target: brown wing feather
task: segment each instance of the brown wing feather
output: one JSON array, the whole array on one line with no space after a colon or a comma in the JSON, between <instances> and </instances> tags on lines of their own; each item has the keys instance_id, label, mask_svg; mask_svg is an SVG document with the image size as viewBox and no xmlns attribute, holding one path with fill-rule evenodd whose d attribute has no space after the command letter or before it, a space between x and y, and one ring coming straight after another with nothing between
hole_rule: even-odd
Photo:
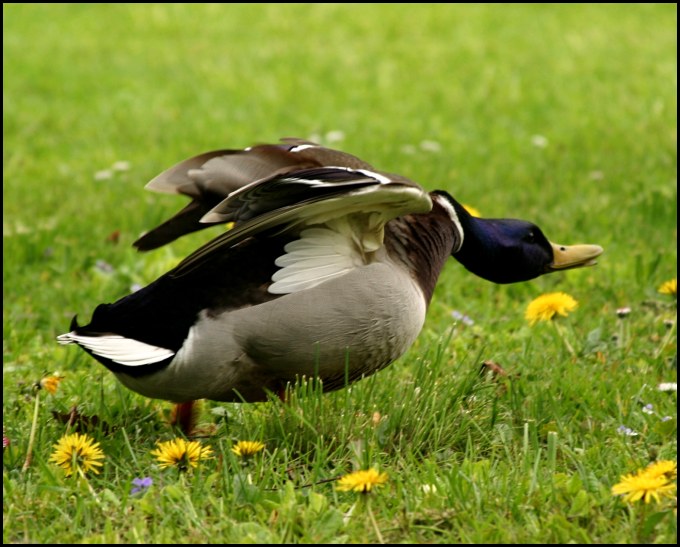
<instances>
[{"instance_id":1,"label":"brown wing feather","mask_svg":"<svg viewBox=\"0 0 680 547\"><path fill-rule=\"evenodd\" d=\"M242 150L220 150L204 153L183 161L160 174L148 183L146 188L157 192L182 194L192 198L191 202L174 216L148 232L132 244L139 250L146 251L160 247L184 235L210 226L217 223L201 223L200 219L231 193L253 182L287 172L325 166L337 166L355 169L372 169L369 164L350 154L325 148L314 143L296 138L281 139L283 144L261 144Z\"/></svg>"}]
</instances>

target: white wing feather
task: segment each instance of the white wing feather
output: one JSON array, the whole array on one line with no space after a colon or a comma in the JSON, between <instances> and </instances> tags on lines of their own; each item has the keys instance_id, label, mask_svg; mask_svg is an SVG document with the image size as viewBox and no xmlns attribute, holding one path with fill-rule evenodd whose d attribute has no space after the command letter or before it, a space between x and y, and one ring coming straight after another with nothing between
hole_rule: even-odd
<instances>
[{"instance_id":1,"label":"white wing feather","mask_svg":"<svg viewBox=\"0 0 680 547\"><path fill-rule=\"evenodd\" d=\"M75 343L89 350L94 354L108 359L122 365L129 366L141 366L159 362L173 356L175 352L166 348L158 347L118 335L86 336L71 332L59 336L58 341L62 344Z\"/></svg>"},{"instance_id":2,"label":"white wing feather","mask_svg":"<svg viewBox=\"0 0 680 547\"><path fill-rule=\"evenodd\" d=\"M338 277L365 263L362 252L349 237L327 228L312 228L301 231L299 239L289 243L283 248L287 252L275 261L276 265L282 267L272 277L273 282L268 291L273 294L286 294L314 287L325 281Z\"/></svg>"}]
</instances>

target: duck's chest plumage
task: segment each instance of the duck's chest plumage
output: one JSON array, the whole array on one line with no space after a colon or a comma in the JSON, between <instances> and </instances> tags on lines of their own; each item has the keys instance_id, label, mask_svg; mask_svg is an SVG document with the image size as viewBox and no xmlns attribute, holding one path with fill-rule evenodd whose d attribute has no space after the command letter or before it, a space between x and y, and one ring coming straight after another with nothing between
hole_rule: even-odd
<instances>
[{"instance_id":1,"label":"duck's chest plumage","mask_svg":"<svg viewBox=\"0 0 680 547\"><path fill-rule=\"evenodd\" d=\"M408 271L394 264L387 257L304 291L284 295L255 305L219 311L203 310L170 363L151 377L118 372L117 376L126 386L147 396L181 401L203 398L225 401L249 401L266 400L266 390L276 392L297 378L314 376L321 379L325 390L337 389L352 381L381 369L402 355L418 336L425 318L426 302L422 291Z\"/></svg>"}]
</instances>

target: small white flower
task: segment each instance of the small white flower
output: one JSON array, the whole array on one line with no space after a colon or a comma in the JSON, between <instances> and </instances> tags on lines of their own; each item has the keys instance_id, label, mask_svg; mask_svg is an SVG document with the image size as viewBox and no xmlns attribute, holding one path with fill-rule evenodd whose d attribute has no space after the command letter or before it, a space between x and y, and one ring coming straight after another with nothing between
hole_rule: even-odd
<instances>
[{"instance_id":1,"label":"small white flower","mask_svg":"<svg viewBox=\"0 0 680 547\"><path fill-rule=\"evenodd\" d=\"M102 273L106 274L110 274L114 272L115 268L110 264L104 260L100 259L95 262L95 269Z\"/></svg>"},{"instance_id":2,"label":"small white flower","mask_svg":"<svg viewBox=\"0 0 680 547\"><path fill-rule=\"evenodd\" d=\"M454 320L459 321L468 326L470 326L474 325L474 320L473 320L468 316L461 312L457 310L453 310L451 313L451 316Z\"/></svg>"},{"instance_id":3,"label":"small white flower","mask_svg":"<svg viewBox=\"0 0 680 547\"><path fill-rule=\"evenodd\" d=\"M665 383L660 383L657 387L658 391L669 392L676 392L677 390L677 383L675 382L667 382Z\"/></svg>"},{"instance_id":4,"label":"small white flower","mask_svg":"<svg viewBox=\"0 0 680 547\"><path fill-rule=\"evenodd\" d=\"M126 161L117 161L112 164L111 169L111 170L116 171L128 171L130 168L130 162Z\"/></svg>"},{"instance_id":5,"label":"small white flower","mask_svg":"<svg viewBox=\"0 0 680 547\"><path fill-rule=\"evenodd\" d=\"M630 307L621 307L616 310L616 313L619 318L624 318L630 314L632 310Z\"/></svg>"},{"instance_id":6,"label":"small white flower","mask_svg":"<svg viewBox=\"0 0 680 547\"><path fill-rule=\"evenodd\" d=\"M661 418L662 423L663 422L666 422L671 420L674 418L671 416L665 416Z\"/></svg>"},{"instance_id":7,"label":"small white flower","mask_svg":"<svg viewBox=\"0 0 680 547\"><path fill-rule=\"evenodd\" d=\"M621 425L617 430L620 434L627 436L632 437L638 436L638 433L633 430L625 425Z\"/></svg>"},{"instance_id":8,"label":"small white flower","mask_svg":"<svg viewBox=\"0 0 680 547\"><path fill-rule=\"evenodd\" d=\"M342 141L345 139L345 133L340 130L332 130L327 132L325 138L326 142L330 144L330 143L334 143Z\"/></svg>"},{"instance_id":9,"label":"small white flower","mask_svg":"<svg viewBox=\"0 0 680 547\"><path fill-rule=\"evenodd\" d=\"M94 177L95 180L99 181L108 180L112 178L113 176L113 172L108 169L104 169L106 170L102 170L95 172Z\"/></svg>"},{"instance_id":10,"label":"small white flower","mask_svg":"<svg viewBox=\"0 0 680 547\"><path fill-rule=\"evenodd\" d=\"M420 147L423 151L436 153L441 151L441 146L438 142L431 140L424 140L420 142Z\"/></svg>"},{"instance_id":11,"label":"small white flower","mask_svg":"<svg viewBox=\"0 0 680 547\"><path fill-rule=\"evenodd\" d=\"M540 135L536 134L538 135L533 135L531 138L531 144L534 146L538 148L545 148L548 146L549 142L546 136Z\"/></svg>"},{"instance_id":12,"label":"small white flower","mask_svg":"<svg viewBox=\"0 0 680 547\"><path fill-rule=\"evenodd\" d=\"M643 413L650 414L654 414L653 405L651 404L645 404L642 409Z\"/></svg>"}]
</instances>

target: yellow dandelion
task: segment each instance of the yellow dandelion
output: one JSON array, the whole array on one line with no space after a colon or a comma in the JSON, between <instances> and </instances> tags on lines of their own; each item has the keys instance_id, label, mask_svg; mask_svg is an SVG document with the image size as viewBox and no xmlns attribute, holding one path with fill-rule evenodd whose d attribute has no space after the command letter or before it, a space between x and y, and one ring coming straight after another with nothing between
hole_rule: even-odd
<instances>
[{"instance_id":1,"label":"yellow dandelion","mask_svg":"<svg viewBox=\"0 0 680 547\"><path fill-rule=\"evenodd\" d=\"M669 460L660 460L651 464L646 468L640 471L638 474L653 478L660 477L664 477L670 480L674 480L677 475L677 466L676 462Z\"/></svg>"},{"instance_id":2,"label":"yellow dandelion","mask_svg":"<svg viewBox=\"0 0 680 547\"><path fill-rule=\"evenodd\" d=\"M53 375L42 378L39 382L39 387L47 391L51 394L55 394L58 389L59 384L65 377L57 375Z\"/></svg>"},{"instance_id":3,"label":"yellow dandelion","mask_svg":"<svg viewBox=\"0 0 680 547\"><path fill-rule=\"evenodd\" d=\"M481 217L480 211L471 206L464 204L463 203L463 207L471 216L476 217Z\"/></svg>"},{"instance_id":4,"label":"yellow dandelion","mask_svg":"<svg viewBox=\"0 0 680 547\"><path fill-rule=\"evenodd\" d=\"M677 278L664 282L658 289L658 293L665 294L673 296L677 298Z\"/></svg>"},{"instance_id":5,"label":"yellow dandelion","mask_svg":"<svg viewBox=\"0 0 680 547\"><path fill-rule=\"evenodd\" d=\"M238 441L231 449L231 451L238 456L244 458L251 457L265 448L265 444L261 442L257 441Z\"/></svg>"},{"instance_id":6,"label":"yellow dandelion","mask_svg":"<svg viewBox=\"0 0 680 547\"><path fill-rule=\"evenodd\" d=\"M202 446L198 441L187 441L181 437L173 440L164 442L157 442L158 448L150 452L158 459L161 468L167 468L173 466L177 467L181 471L186 471L191 467L197 467L199 461L203 459L208 459L212 457L212 449L206 446Z\"/></svg>"},{"instance_id":7,"label":"yellow dandelion","mask_svg":"<svg viewBox=\"0 0 680 547\"><path fill-rule=\"evenodd\" d=\"M104 464L100 460L104 459L104 452L99 448L99 443L95 443L89 436L75 433L68 435L64 435L54 446L54 451L49 461L61 467L65 472L66 476L70 476L76 472L86 473L90 471L96 474L101 470L96 469Z\"/></svg>"},{"instance_id":8,"label":"yellow dandelion","mask_svg":"<svg viewBox=\"0 0 680 547\"><path fill-rule=\"evenodd\" d=\"M621 481L612 487L612 494L617 495L622 495L624 501L631 503L641 500L648 504L652 499L658 502L664 497L674 497L677 486L673 483L669 482L669 478L664 475L656 476L646 475L644 470L636 474L629 474L621 477Z\"/></svg>"},{"instance_id":9,"label":"yellow dandelion","mask_svg":"<svg viewBox=\"0 0 680 547\"><path fill-rule=\"evenodd\" d=\"M528 306L526 310L525 317L532 326L539 321L550 321L557 315L566 316L578 306L578 302L568 294L561 292L555 292L542 295L533 300Z\"/></svg>"},{"instance_id":10,"label":"yellow dandelion","mask_svg":"<svg viewBox=\"0 0 680 547\"><path fill-rule=\"evenodd\" d=\"M368 493L375 487L382 486L388 479L387 473L380 473L375 469L370 469L357 471L344 476L339 479L336 489L340 491L351 491L364 493Z\"/></svg>"}]
</instances>

